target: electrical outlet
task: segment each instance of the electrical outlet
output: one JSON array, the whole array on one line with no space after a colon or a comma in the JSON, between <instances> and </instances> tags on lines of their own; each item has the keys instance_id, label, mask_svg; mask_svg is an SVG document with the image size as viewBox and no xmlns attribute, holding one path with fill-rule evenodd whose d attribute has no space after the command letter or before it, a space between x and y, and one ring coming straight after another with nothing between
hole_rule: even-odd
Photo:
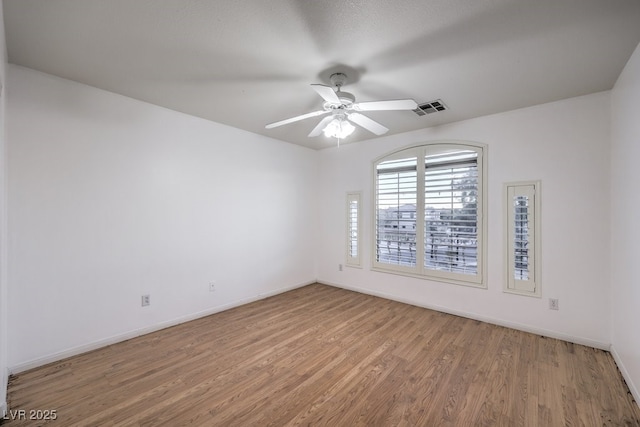
<instances>
[{"instance_id":1,"label":"electrical outlet","mask_svg":"<svg viewBox=\"0 0 640 427\"><path fill-rule=\"evenodd\" d=\"M343 271L343 264L339 264L338 266L338 270L341 271Z\"/></svg>"},{"instance_id":2,"label":"electrical outlet","mask_svg":"<svg viewBox=\"0 0 640 427\"><path fill-rule=\"evenodd\" d=\"M144 306L149 306L150 304L150 295L142 295L141 300L141 304L144 308Z\"/></svg>"},{"instance_id":3,"label":"electrical outlet","mask_svg":"<svg viewBox=\"0 0 640 427\"><path fill-rule=\"evenodd\" d=\"M216 290L215 287L215 283L216 283L215 281L211 281L210 283L209 281L209 290L210 292L214 292Z\"/></svg>"},{"instance_id":4,"label":"electrical outlet","mask_svg":"<svg viewBox=\"0 0 640 427\"><path fill-rule=\"evenodd\" d=\"M554 310L559 310L559 299L549 298L549 309Z\"/></svg>"}]
</instances>

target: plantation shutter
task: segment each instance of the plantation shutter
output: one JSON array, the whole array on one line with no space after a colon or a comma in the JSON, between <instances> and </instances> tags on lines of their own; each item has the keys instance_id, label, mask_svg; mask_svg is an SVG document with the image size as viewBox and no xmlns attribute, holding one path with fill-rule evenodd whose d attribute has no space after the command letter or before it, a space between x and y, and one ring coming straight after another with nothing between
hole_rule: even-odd
<instances>
[{"instance_id":1,"label":"plantation shutter","mask_svg":"<svg viewBox=\"0 0 640 427\"><path fill-rule=\"evenodd\" d=\"M347 256L346 261L347 265L356 266L360 266L360 246L359 241L360 237L360 233L359 229L360 225L360 193L347 193Z\"/></svg>"},{"instance_id":2,"label":"plantation shutter","mask_svg":"<svg viewBox=\"0 0 640 427\"><path fill-rule=\"evenodd\" d=\"M477 152L468 150L425 155L425 196L424 200L425 212L424 244L425 248L424 269L471 275L478 275L478 175Z\"/></svg>"},{"instance_id":3,"label":"plantation shutter","mask_svg":"<svg viewBox=\"0 0 640 427\"><path fill-rule=\"evenodd\" d=\"M372 269L464 285L484 287L486 282L483 251L486 222L484 211L484 158L483 149L480 145L443 142L416 146L392 153L374 162L375 197L374 206L374 232Z\"/></svg>"},{"instance_id":4,"label":"plantation shutter","mask_svg":"<svg viewBox=\"0 0 640 427\"><path fill-rule=\"evenodd\" d=\"M379 163L376 168L376 261L380 263L412 267L416 266L417 175L417 156L389 160Z\"/></svg>"},{"instance_id":5,"label":"plantation shutter","mask_svg":"<svg viewBox=\"0 0 640 427\"><path fill-rule=\"evenodd\" d=\"M507 185L507 192L507 256L508 270L507 287L517 291L536 292L536 240L536 208L536 194L535 185Z\"/></svg>"}]
</instances>

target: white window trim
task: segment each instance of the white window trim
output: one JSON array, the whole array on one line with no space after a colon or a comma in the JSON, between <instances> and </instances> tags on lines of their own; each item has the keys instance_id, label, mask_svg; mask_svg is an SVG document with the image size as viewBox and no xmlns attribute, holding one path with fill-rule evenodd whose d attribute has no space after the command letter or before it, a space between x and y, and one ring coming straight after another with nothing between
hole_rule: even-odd
<instances>
[{"instance_id":1,"label":"white window trim","mask_svg":"<svg viewBox=\"0 0 640 427\"><path fill-rule=\"evenodd\" d=\"M352 192L347 192L346 199L346 234L345 232L346 240L346 258L345 265L351 267L361 268L362 250L362 199L360 191L354 191ZM352 218L351 213L351 205L353 201L357 201L356 232L357 236L356 240L357 250L357 256L353 257L350 250L351 240L351 222Z\"/></svg>"},{"instance_id":2,"label":"white window trim","mask_svg":"<svg viewBox=\"0 0 640 427\"><path fill-rule=\"evenodd\" d=\"M504 257L505 267L504 292L540 298L541 294L541 206L541 180L509 182L504 184L503 192L504 214ZM533 187L533 198L530 213L534 218L530 221L533 229L529 240L533 243L533 250L529 252L529 264L533 265L532 272L533 278L525 281L515 280L514 251L512 244L511 232L515 226L513 222L513 196L527 192Z\"/></svg>"},{"instance_id":3,"label":"white window trim","mask_svg":"<svg viewBox=\"0 0 640 427\"><path fill-rule=\"evenodd\" d=\"M395 274L440 282L487 289L487 215L488 193L487 165L488 149L487 145L468 141L445 140L416 144L388 153L375 159L372 163L372 175L373 185L372 210L371 269L373 271ZM478 275L459 279L461 275L427 269L423 267L423 262L416 263L416 267L411 267L381 263L376 260L377 223L376 219L377 211L377 174L376 165L381 161L395 160L415 154L419 159L424 156L429 148L433 149L439 146L452 146L465 147L478 151L478 176L481 180L478 190L478 225L480 229L478 233ZM424 205L424 161L417 161L417 206ZM416 230L416 236L424 236L424 223L419 220ZM416 250L416 259L424 259L424 243Z\"/></svg>"}]
</instances>

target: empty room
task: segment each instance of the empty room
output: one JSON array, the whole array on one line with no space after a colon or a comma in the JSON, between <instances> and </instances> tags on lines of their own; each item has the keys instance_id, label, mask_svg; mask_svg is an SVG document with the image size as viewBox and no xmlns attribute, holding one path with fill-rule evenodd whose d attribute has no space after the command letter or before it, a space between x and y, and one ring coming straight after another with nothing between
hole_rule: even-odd
<instances>
[{"instance_id":1,"label":"empty room","mask_svg":"<svg viewBox=\"0 0 640 427\"><path fill-rule=\"evenodd\" d=\"M640 158L640 3L636 0L325 0L0 0L0 408L2 425L245 426L640 426L640 282L632 267L640 262L637 154Z\"/></svg>"}]
</instances>

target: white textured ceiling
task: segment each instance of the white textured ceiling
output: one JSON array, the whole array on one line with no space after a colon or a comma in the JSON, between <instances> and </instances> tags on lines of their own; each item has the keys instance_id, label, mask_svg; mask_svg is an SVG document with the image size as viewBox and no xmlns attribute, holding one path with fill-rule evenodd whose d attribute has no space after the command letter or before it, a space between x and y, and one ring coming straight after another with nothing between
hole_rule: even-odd
<instances>
[{"instance_id":1,"label":"white textured ceiling","mask_svg":"<svg viewBox=\"0 0 640 427\"><path fill-rule=\"evenodd\" d=\"M219 1L213 0L4 0L5 27L10 62L176 110L289 142L319 149L333 145L327 138L306 136L321 118L313 118L271 130L264 129L265 124L322 108L322 99L310 88L309 83L327 83L330 71L343 70L358 80L344 88L361 101L412 98L420 103L440 98L451 108L445 112L419 117L411 111L366 113L390 129L389 134L402 132L610 89L640 39L640 0L627 0L270 0ZM360 128L345 143L374 137Z\"/></svg>"}]
</instances>

